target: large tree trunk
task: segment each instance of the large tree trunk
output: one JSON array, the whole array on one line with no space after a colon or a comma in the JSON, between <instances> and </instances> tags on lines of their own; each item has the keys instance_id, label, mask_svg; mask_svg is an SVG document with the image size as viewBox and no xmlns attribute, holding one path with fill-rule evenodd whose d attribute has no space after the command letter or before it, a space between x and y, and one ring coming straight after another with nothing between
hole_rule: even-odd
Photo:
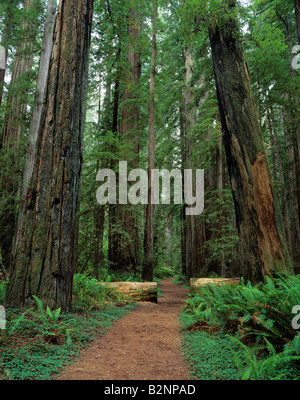
<instances>
[{"instance_id":1,"label":"large tree trunk","mask_svg":"<svg viewBox=\"0 0 300 400\"><path fill-rule=\"evenodd\" d=\"M29 182L32 176L36 154L36 144L41 121L43 105L45 104L45 97L49 67L50 60L53 44L53 33L56 11L56 4L52 0L48 0L47 7L47 13L45 23L44 34L42 44L42 50L40 59L36 93L32 114L30 126L28 148L24 168L20 197L18 216L14 246L18 246L19 234L19 228L22 217L25 198Z\"/></svg>"},{"instance_id":2,"label":"large tree trunk","mask_svg":"<svg viewBox=\"0 0 300 400\"><path fill-rule=\"evenodd\" d=\"M6 298L7 307L18 308L32 306L32 295L38 296L45 305L67 311L71 310L73 276L76 256L77 222L76 214L78 207L82 158L82 140L85 118L85 102L92 17L93 0L61 0L57 15L54 31L54 42L48 76L47 91L37 143L37 151L33 174L27 190L24 211L20 227L20 237L16 248L12 265L12 275Z\"/></svg>"},{"instance_id":3,"label":"large tree trunk","mask_svg":"<svg viewBox=\"0 0 300 400\"><path fill-rule=\"evenodd\" d=\"M41 119L43 106L45 102L45 96L50 59L53 45L53 32L57 7L53 0L48 0L47 5L46 17L42 44L42 48L39 66L39 69L37 81L37 86L34 105L31 119L29 135L29 141L24 170L21 192L21 197L25 194L33 171L33 167L35 159L36 145Z\"/></svg>"},{"instance_id":4,"label":"large tree trunk","mask_svg":"<svg viewBox=\"0 0 300 400\"><path fill-rule=\"evenodd\" d=\"M223 2L229 14L224 21L213 22L209 30L218 99L228 166L236 213L237 223L241 244L241 264L244 278L254 283L264 281L265 276L271 276L276 271L292 272L291 260L288 253L283 223L279 205L271 180L268 166L256 108L250 86L250 80L236 19L229 15L234 11L235 1Z\"/></svg>"},{"instance_id":5,"label":"large tree trunk","mask_svg":"<svg viewBox=\"0 0 300 400\"><path fill-rule=\"evenodd\" d=\"M154 124L155 102L154 96L155 88L156 60L157 51L156 46L157 23L158 13L158 0L154 0L153 28L152 49L150 80L150 97L148 113L149 124L148 125L148 202L146 208L145 240L145 250L143 274L143 279L146 281L153 281L153 257L154 223L154 206L151 202L151 190L152 172L154 168L154 157L155 139Z\"/></svg>"},{"instance_id":6,"label":"large tree trunk","mask_svg":"<svg viewBox=\"0 0 300 400\"><path fill-rule=\"evenodd\" d=\"M29 24L26 15L30 10L33 5L34 0L24 0L24 11L25 17L21 23L22 38L17 48L13 68L6 107L6 111L2 131L1 151L6 156L6 161L0 173L0 193L3 200L0 218L0 244L4 265L8 268L11 258L11 254L16 223L17 202L16 199L18 192L21 167L21 161L23 153L21 143L24 136L25 120L27 109L28 88L19 86L21 81L32 68L33 56L33 48L35 37L35 29L33 29L33 24Z\"/></svg>"}]
</instances>

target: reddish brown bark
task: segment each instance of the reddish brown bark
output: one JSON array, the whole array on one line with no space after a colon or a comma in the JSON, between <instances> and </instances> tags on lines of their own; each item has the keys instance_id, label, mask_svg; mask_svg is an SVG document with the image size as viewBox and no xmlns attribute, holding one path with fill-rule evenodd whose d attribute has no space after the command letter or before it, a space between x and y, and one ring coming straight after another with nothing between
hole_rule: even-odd
<instances>
[{"instance_id":1,"label":"reddish brown bark","mask_svg":"<svg viewBox=\"0 0 300 400\"><path fill-rule=\"evenodd\" d=\"M234 16L235 1L223 2L228 12L225 20L212 21L209 31L214 67L216 86L220 112L228 167L236 212L237 224L241 245L241 265L244 278L254 283L264 280L265 276L272 276L275 271L281 271L292 272L291 260L288 253L282 217L276 194L271 180L259 123L259 118L250 86L250 80L242 44L239 38L239 30Z\"/></svg>"},{"instance_id":2,"label":"reddish brown bark","mask_svg":"<svg viewBox=\"0 0 300 400\"><path fill-rule=\"evenodd\" d=\"M61 307L65 311L71 310L73 273L75 268L77 239L77 225L78 219L76 213L78 208L82 158L82 140L85 118L85 103L92 14L93 0L65 0L60 2L54 30L54 44L52 52L48 77L47 92L37 144L37 154L32 178L28 186L24 211L20 227L20 238L13 258L11 279L7 294L6 302L9 307L28 307L32 305L32 295L39 297L45 305L55 308Z\"/></svg>"}]
</instances>

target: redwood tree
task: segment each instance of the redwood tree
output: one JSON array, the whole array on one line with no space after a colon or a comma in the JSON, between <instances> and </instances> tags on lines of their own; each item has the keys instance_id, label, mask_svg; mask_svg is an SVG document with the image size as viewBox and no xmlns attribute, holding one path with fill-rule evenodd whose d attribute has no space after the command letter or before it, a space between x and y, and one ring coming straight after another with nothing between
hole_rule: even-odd
<instances>
[{"instance_id":1,"label":"redwood tree","mask_svg":"<svg viewBox=\"0 0 300 400\"><path fill-rule=\"evenodd\" d=\"M250 86L250 80L237 21L234 15L235 9L235 0L221 2L229 13L222 12L222 16L214 15L209 30L217 93L222 125L228 167L235 206L237 223L241 245L241 264L244 278L254 283L264 280L264 276L272 276L274 271L287 271L292 272L290 257L288 253L281 213L270 175L267 161L256 107Z\"/></svg>"},{"instance_id":2,"label":"redwood tree","mask_svg":"<svg viewBox=\"0 0 300 400\"><path fill-rule=\"evenodd\" d=\"M155 85L157 54L157 30L158 8L158 0L154 0L153 26L152 39L152 53L151 58L150 81L150 97L148 109L148 202L146 208L145 238L145 251L144 258L143 279L146 281L153 281L153 268L154 270L153 257L154 231L154 207L151 201L151 188L152 172L155 166L154 163L155 137L155 125L154 121L155 113Z\"/></svg>"},{"instance_id":3,"label":"redwood tree","mask_svg":"<svg viewBox=\"0 0 300 400\"><path fill-rule=\"evenodd\" d=\"M140 108L138 94L138 88L140 83L141 71L141 63L139 38L141 33L141 17L136 9L131 6L128 18L128 27L127 60L126 73L124 85L121 124L120 128L121 134L121 142L124 147L121 155L128 163L129 170L139 167L140 132ZM139 264L139 251L138 228L137 217L131 205L124 205L122 204L117 207L116 213L118 221L123 233L118 235L118 255L117 264L113 267L120 269L132 268L134 271Z\"/></svg>"},{"instance_id":4,"label":"redwood tree","mask_svg":"<svg viewBox=\"0 0 300 400\"><path fill-rule=\"evenodd\" d=\"M1 165L0 180L0 193L2 200L2 209L0 213L0 244L4 265L8 267L11 260L11 254L16 220L17 204L16 197L18 193L21 165L20 161L22 157L22 142L24 138L25 128L25 122L27 110L28 87L24 82L28 73L32 70L33 58L33 51L35 39L37 32L37 25L28 22L28 16L35 4L34 0L24 0L24 16L21 21L21 38L19 39L14 61L11 79L6 106L5 116L2 128L2 136L0 146L1 152L1 156L6 159L5 164ZM9 37L8 30L8 26L3 32ZM8 8L8 19L12 9ZM5 79L3 73L1 78Z\"/></svg>"},{"instance_id":5,"label":"redwood tree","mask_svg":"<svg viewBox=\"0 0 300 400\"><path fill-rule=\"evenodd\" d=\"M19 240L15 249L12 265L12 273L6 299L7 307L29 307L33 302L32 296L36 295L46 304L53 308L61 307L64 311L70 311L72 296L72 285L75 262L77 230L76 216L79 195L82 159L82 140L85 118L85 102L93 4L93 0L61 0L59 6L54 29L53 45L48 76L46 97L38 137L33 173L26 192L26 199L19 229Z\"/></svg>"}]
</instances>

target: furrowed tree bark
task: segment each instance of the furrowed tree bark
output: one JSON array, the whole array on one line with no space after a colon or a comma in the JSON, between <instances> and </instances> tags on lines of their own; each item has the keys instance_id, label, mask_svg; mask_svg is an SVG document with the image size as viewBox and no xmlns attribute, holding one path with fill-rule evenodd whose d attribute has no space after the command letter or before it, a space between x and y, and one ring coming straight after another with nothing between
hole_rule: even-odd
<instances>
[{"instance_id":1,"label":"furrowed tree bark","mask_svg":"<svg viewBox=\"0 0 300 400\"><path fill-rule=\"evenodd\" d=\"M260 128L258 114L250 86L250 79L236 19L232 15L236 2L231 0L222 2L228 11L226 19L218 20L214 17L209 30L217 93L223 131L224 142L236 213L237 224L241 245L241 263L244 279L253 283L264 281L265 276L272 276L277 271L293 272L290 258L287 247L282 217L279 205L270 176Z\"/></svg>"},{"instance_id":2,"label":"furrowed tree bark","mask_svg":"<svg viewBox=\"0 0 300 400\"><path fill-rule=\"evenodd\" d=\"M142 276L145 281L153 281L153 271L154 267L153 262L154 228L154 206L151 201L151 190L152 172L155 167L154 162L155 136L155 123L154 119L155 115L155 82L156 68L157 46L156 40L157 30L158 6L158 0L154 0L153 26L152 49L150 81L150 98L148 110L148 120L149 118L148 127L148 202L146 208L145 240L145 244L144 267Z\"/></svg>"},{"instance_id":3,"label":"furrowed tree bark","mask_svg":"<svg viewBox=\"0 0 300 400\"><path fill-rule=\"evenodd\" d=\"M24 204L24 198L26 195L28 184L32 176L36 153L36 144L41 121L43 105L45 104L45 97L47 80L50 60L53 44L53 32L57 6L53 0L48 0L47 5L47 13L45 22L45 26L42 44L42 50L40 59L38 76L37 81L37 87L30 125L28 149L26 155L20 197L18 216L14 246L18 246L19 234L19 228L22 217Z\"/></svg>"},{"instance_id":4,"label":"furrowed tree bark","mask_svg":"<svg viewBox=\"0 0 300 400\"><path fill-rule=\"evenodd\" d=\"M88 58L91 31L93 0L62 0L59 6L54 29L54 43L52 51L48 76L46 99L38 137L36 158L33 174L27 190L25 206L20 228L20 239L16 248L12 265L12 273L6 299L6 306L14 308L30 307L33 302L32 295L39 297L44 304L52 308L60 307L65 311L70 311L72 298L72 285L76 254L77 225L78 221L76 214L78 208L82 158L82 140L85 118L85 103L88 68Z\"/></svg>"},{"instance_id":5,"label":"furrowed tree bark","mask_svg":"<svg viewBox=\"0 0 300 400\"><path fill-rule=\"evenodd\" d=\"M50 60L53 44L53 34L56 12L56 3L52 0L48 0L44 32L42 44L42 50L40 59L38 76L37 81L37 88L35 97L35 101L32 113L29 136L29 148L27 152L24 169L22 186L21 191L21 196L25 194L32 174L35 157L37 138L41 120L42 110L45 100L46 85L47 81Z\"/></svg>"}]
</instances>

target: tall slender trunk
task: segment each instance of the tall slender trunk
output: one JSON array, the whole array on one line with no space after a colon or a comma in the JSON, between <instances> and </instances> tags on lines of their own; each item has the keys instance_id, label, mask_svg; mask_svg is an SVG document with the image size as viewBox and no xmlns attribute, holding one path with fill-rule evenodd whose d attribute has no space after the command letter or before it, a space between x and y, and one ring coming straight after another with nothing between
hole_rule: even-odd
<instances>
[{"instance_id":1,"label":"tall slender trunk","mask_svg":"<svg viewBox=\"0 0 300 400\"><path fill-rule=\"evenodd\" d=\"M277 130L275 121L274 112L272 105L270 106L271 114L271 121L272 123L271 130L273 126L275 147L276 151L277 160L279 176L280 181L281 185L281 194L283 213L285 230L287 243L290 254L292 254L292 247L291 240L290 225L288 213L287 200L286 193L285 182L282 163L279 145Z\"/></svg>"},{"instance_id":2,"label":"tall slender trunk","mask_svg":"<svg viewBox=\"0 0 300 400\"><path fill-rule=\"evenodd\" d=\"M290 122L291 118L287 108L283 108L281 116L281 123L284 134L284 138L286 146L286 151L288 159L287 184L288 182L287 193L287 201L290 219L290 227L293 259L295 272L298 273L300 270L300 220L299 222L300 215L300 211L299 207L300 203L300 192L298 188L299 178L299 171L297 167L299 164L297 160L297 153L295 143L291 133L290 132Z\"/></svg>"},{"instance_id":3,"label":"tall slender trunk","mask_svg":"<svg viewBox=\"0 0 300 400\"><path fill-rule=\"evenodd\" d=\"M14 308L30 307L33 302L32 295L39 297L44 304L67 311L71 310L73 276L75 267L77 244L78 209L82 159L82 140L85 120L87 79L93 2L92 0L62 0L59 6L54 29L54 41L47 81L47 90L38 137L34 170L27 190L24 211L20 227L20 237L12 264L12 273L6 299L7 306Z\"/></svg>"},{"instance_id":4,"label":"tall slender trunk","mask_svg":"<svg viewBox=\"0 0 300 400\"><path fill-rule=\"evenodd\" d=\"M294 0L295 10L296 25L297 33L298 43L300 46L300 0Z\"/></svg>"},{"instance_id":5,"label":"tall slender trunk","mask_svg":"<svg viewBox=\"0 0 300 400\"><path fill-rule=\"evenodd\" d=\"M187 227L186 222L186 205L184 202L181 211L181 250L182 270L182 274L187 276L186 257L186 231ZM181 155L181 159L182 169L181 167L182 175L182 198L184 198L184 187L183 183L184 179L185 155L185 126L184 109L183 98L182 103L180 107L180 139Z\"/></svg>"},{"instance_id":6,"label":"tall slender trunk","mask_svg":"<svg viewBox=\"0 0 300 400\"><path fill-rule=\"evenodd\" d=\"M294 83L294 89L284 95L288 101L288 105L285 111L285 116L287 141L290 147L288 151L290 160L292 161L290 165L290 174L296 178L291 181L291 187L289 203L291 226L291 239L293 250L293 257L294 267L300 269L300 234L299 230L300 224L300 113L299 88L297 87L296 72L292 67L290 61L294 56L292 53L292 49L294 45L291 34L289 20L281 19L284 24L286 41L287 45L290 50L290 58L288 61L291 77ZM297 18L299 7L299 0L295 1L296 22L298 22ZM299 26L297 23L297 32Z\"/></svg>"},{"instance_id":7,"label":"tall slender trunk","mask_svg":"<svg viewBox=\"0 0 300 400\"><path fill-rule=\"evenodd\" d=\"M1 151L6 157L5 167L0 172L0 190L2 199L5 199L5 203L2 207L0 218L0 244L4 265L8 267L11 260L11 254L16 223L17 197L19 188L20 172L22 167L20 161L22 158L23 149L21 145L24 134L28 92L27 88L19 87L21 81L32 68L33 58L33 48L35 37L34 30L25 17L21 24L22 38L17 48L13 68L10 86L7 100L5 118L4 119L2 133ZM28 13L33 5L34 0L24 0L24 14Z\"/></svg>"},{"instance_id":8,"label":"tall slender trunk","mask_svg":"<svg viewBox=\"0 0 300 400\"><path fill-rule=\"evenodd\" d=\"M12 7L14 3L14 0L10 0L7 6L5 18L3 31L1 41L1 46L3 46L4 50L4 60L0 60L2 61L2 65L0 67L0 105L1 107L3 97L5 78L7 62L8 48L9 43L11 34L12 26L12 22L13 18L12 13ZM3 66L4 68L1 67Z\"/></svg>"},{"instance_id":9,"label":"tall slender trunk","mask_svg":"<svg viewBox=\"0 0 300 400\"><path fill-rule=\"evenodd\" d=\"M239 29L234 16L235 1L231 0L222 2L227 11L226 20L212 21L209 30L217 93L222 125L228 167L235 206L237 223L241 244L241 264L244 278L254 283L264 281L265 276L272 276L275 270L292 272L291 260L288 253L282 217L278 200L271 180L256 108L250 85L250 79L242 44L239 38Z\"/></svg>"},{"instance_id":10,"label":"tall slender trunk","mask_svg":"<svg viewBox=\"0 0 300 400\"><path fill-rule=\"evenodd\" d=\"M104 228L105 220L105 206L103 205L96 204L94 211L94 227L93 244L94 258L93 256L94 274L96 279L99 279L100 266L103 265L104 260L103 247ZM98 120L97 124L98 128L98 133L100 129L101 109L101 82L99 88L98 114ZM100 167L106 167L107 162L100 164L99 160L97 160L96 165L96 173L98 172ZM110 93L110 86L109 91ZM110 94L109 97L110 100Z\"/></svg>"},{"instance_id":11,"label":"tall slender trunk","mask_svg":"<svg viewBox=\"0 0 300 400\"><path fill-rule=\"evenodd\" d=\"M119 235L117 229L118 220L117 216L118 206L114 204L109 204L108 207L108 260L111 264L113 269L117 266L119 257ZM120 65L121 53L121 44L119 38L119 44L116 56L116 74L114 88L114 103L113 110L112 131L115 136L119 137L118 128L119 113L120 93L120 81L121 69ZM110 163L110 167L112 170L116 170L116 162L113 158ZM110 150L113 154L118 152L118 150L114 144L112 144ZM114 172L117 174L117 171Z\"/></svg>"},{"instance_id":12,"label":"tall slender trunk","mask_svg":"<svg viewBox=\"0 0 300 400\"><path fill-rule=\"evenodd\" d=\"M267 106L267 121L270 139L271 150L272 162L273 180L276 181L277 179L277 172L275 148L274 138L273 133L271 120L269 108Z\"/></svg>"},{"instance_id":13,"label":"tall slender trunk","mask_svg":"<svg viewBox=\"0 0 300 400\"><path fill-rule=\"evenodd\" d=\"M191 46L186 48L185 57L185 66L186 70L184 95L185 107L184 113L185 115L185 155L184 166L187 170L192 168L191 156L192 154L192 132L195 125L194 93L192 86L192 82L194 63ZM198 271L198 264L199 258L197 255L197 246L199 246L197 239L196 216L192 215L186 215L186 264L187 278L189 278L196 275Z\"/></svg>"},{"instance_id":14,"label":"tall slender trunk","mask_svg":"<svg viewBox=\"0 0 300 400\"><path fill-rule=\"evenodd\" d=\"M141 24L140 17L136 10L131 9L128 21L128 48L127 53L128 73L125 84L126 86L123 95L123 103L121 129L122 141L125 151L122 155L128 163L128 168L137 168L139 161L139 142L140 120L140 108L138 100L138 93L137 93L141 75L141 65L139 45L138 41L141 30ZM121 269L126 268L131 268L135 269L139 264L139 242L137 222L137 217L129 204L117 206L117 212L121 225L121 229L126 233L119 236L119 255L117 268Z\"/></svg>"},{"instance_id":15,"label":"tall slender trunk","mask_svg":"<svg viewBox=\"0 0 300 400\"><path fill-rule=\"evenodd\" d=\"M157 30L158 6L158 0L154 0L153 28L152 47L151 67L150 76L150 96L148 112L148 120L149 118L148 127L148 202L146 208L145 240L145 252L143 274L143 279L146 281L153 281L153 250L154 228L154 206L151 202L151 189L152 173L154 166L155 130L155 123L154 119L155 109L155 82L156 68L157 46L156 40Z\"/></svg>"}]
</instances>

